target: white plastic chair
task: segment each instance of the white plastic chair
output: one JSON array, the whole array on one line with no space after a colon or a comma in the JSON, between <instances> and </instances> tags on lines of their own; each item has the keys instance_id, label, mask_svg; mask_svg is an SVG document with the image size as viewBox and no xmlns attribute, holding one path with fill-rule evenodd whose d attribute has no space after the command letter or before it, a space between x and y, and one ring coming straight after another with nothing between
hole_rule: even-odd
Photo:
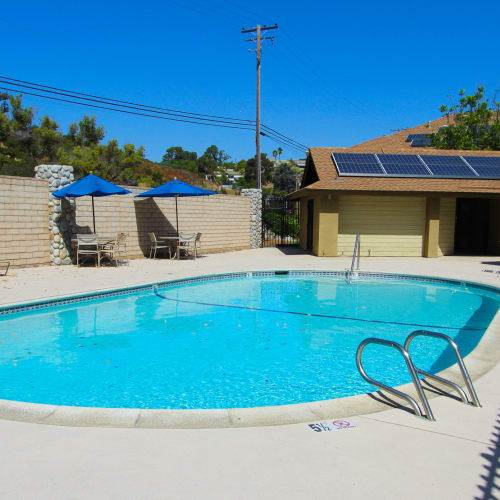
<instances>
[{"instance_id":1,"label":"white plastic chair","mask_svg":"<svg viewBox=\"0 0 500 500\"><path fill-rule=\"evenodd\" d=\"M179 239L178 250L179 252L184 251L188 257L191 250L195 259L197 255L196 248L196 241L197 233L179 233Z\"/></svg>"},{"instance_id":2,"label":"white plastic chair","mask_svg":"<svg viewBox=\"0 0 500 500\"><path fill-rule=\"evenodd\" d=\"M114 261L116 266L118 266L118 260L120 260L128 263L129 262L127 253L126 242L128 235L127 233L118 233L116 240L105 245L101 249L101 253L107 255L111 261Z\"/></svg>"},{"instance_id":3,"label":"white plastic chair","mask_svg":"<svg viewBox=\"0 0 500 500\"><path fill-rule=\"evenodd\" d=\"M100 267L100 263L101 251L99 247L98 239L97 235L91 234L77 234L77 266L79 267L80 260L79 259L80 255L88 257L91 256L95 256L96 260L97 266Z\"/></svg>"},{"instance_id":4,"label":"white plastic chair","mask_svg":"<svg viewBox=\"0 0 500 500\"><path fill-rule=\"evenodd\" d=\"M4 269L3 270L2 276L6 276L8 272L10 265L10 261L0 261L0 268Z\"/></svg>"},{"instance_id":5,"label":"white plastic chair","mask_svg":"<svg viewBox=\"0 0 500 500\"><path fill-rule=\"evenodd\" d=\"M167 245L159 244L155 234L151 232L152 233L148 233L150 240L151 244L150 251L149 259L150 258L156 259L156 254L158 249L168 249L169 258L171 258L171 250L170 245Z\"/></svg>"}]
</instances>

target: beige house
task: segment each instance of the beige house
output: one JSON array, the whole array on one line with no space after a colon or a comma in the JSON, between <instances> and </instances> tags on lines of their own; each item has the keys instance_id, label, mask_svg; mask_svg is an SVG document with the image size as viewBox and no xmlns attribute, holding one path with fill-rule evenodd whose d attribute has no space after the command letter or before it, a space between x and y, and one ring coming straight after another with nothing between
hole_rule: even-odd
<instances>
[{"instance_id":1,"label":"beige house","mask_svg":"<svg viewBox=\"0 0 500 500\"><path fill-rule=\"evenodd\" d=\"M439 120L348 148L310 148L300 189L289 195L290 199L300 200L301 219L300 246L319 256L352 255L356 234L360 235L362 256L417 256L434 257L457 254L500 255L500 179L471 178L406 177L356 176L340 175L332 153L355 153L460 156L483 156L500 158L499 151L473 151L439 150L429 147L413 147L406 140L409 134L428 134L444 124L444 119Z\"/></svg>"}]
</instances>

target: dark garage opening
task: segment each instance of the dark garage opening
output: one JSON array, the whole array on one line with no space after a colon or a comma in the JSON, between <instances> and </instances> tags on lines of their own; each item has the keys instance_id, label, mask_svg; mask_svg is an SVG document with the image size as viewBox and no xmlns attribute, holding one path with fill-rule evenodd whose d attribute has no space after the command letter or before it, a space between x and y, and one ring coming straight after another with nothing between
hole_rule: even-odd
<instances>
[{"instance_id":1,"label":"dark garage opening","mask_svg":"<svg viewBox=\"0 0 500 500\"><path fill-rule=\"evenodd\" d=\"M495 199L481 198L457 198L456 203L455 230L454 253L458 255L498 255L500 248L500 221L499 200Z\"/></svg>"}]
</instances>

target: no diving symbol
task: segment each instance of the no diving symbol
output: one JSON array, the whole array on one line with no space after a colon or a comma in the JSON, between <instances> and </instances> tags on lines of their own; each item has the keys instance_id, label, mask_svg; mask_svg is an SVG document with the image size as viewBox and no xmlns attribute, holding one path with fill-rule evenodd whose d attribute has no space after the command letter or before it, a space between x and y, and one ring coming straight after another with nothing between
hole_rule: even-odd
<instances>
[{"instance_id":1,"label":"no diving symbol","mask_svg":"<svg viewBox=\"0 0 500 500\"><path fill-rule=\"evenodd\" d=\"M342 429L347 428L351 426L351 422L350 422L346 420L335 420L331 422L333 426L338 429Z\"/></svg>"}]
</instances>

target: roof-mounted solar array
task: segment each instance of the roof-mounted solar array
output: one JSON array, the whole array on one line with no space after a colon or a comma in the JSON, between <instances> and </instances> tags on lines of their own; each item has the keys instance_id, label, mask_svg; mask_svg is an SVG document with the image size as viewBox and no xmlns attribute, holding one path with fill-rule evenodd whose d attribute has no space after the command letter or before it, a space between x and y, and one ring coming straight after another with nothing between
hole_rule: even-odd
<instances>
[{"instance_id":1,"label":"roof-mounted solar array","mask_svg":"<svg viewBox=\"0 0 500 500\"><path fill-rule=\"evenodd\" d=\"M405 142L411 142L410 146L413 147L422 147L431 146L432 144L432 140L429 136L429 134L409 134L406 139Z\"/></svg>"},{"instance_id":2,"label":"roof-mounted solar array","mask_svg":"<svg viewBox=\"0 0 500 500\"><path fill-rule=\"evenodd\" d=\"M431 175L423 162L415 155L378 154L380 155L376 155L381 163L383 168L388 175L423 176Z\"/></svg>"},{"instance_id":3,"label":"roof-mounted solar array","mask_svg":"<svg viewBox=\"0 0 500 500\"><path fill-rule=\"evenodd\" d=\"M348 173L356 175L383 175L384 173L374 154L355 154L335 153L335 160L339 173L345 175Z\"/></svg>"},{"instance_id":4,"label":"roof-mounted solar array","mask_svg":"<svg viewBox=\"0 0 500 500\"><path fill-rule=\"evenodd\" d=\"M420 157L428 167L434 176L443 177L476 177L476 173L463 161L461 157L457 156L431 155L420 155Z\"/></svg>"},{"instance_id":5,"label":"roof-mounted solar array","mask_svg":"<svg viewBox=\"0 0 500 500\"><path fill-rule=\"evenodd\" d=\"M500 157L426 155L413 155L342 153L332 153L333 160L340 176L398 177L451 178L465 178L500 179Z\"/></svg>"},{"instance_id":6,"label":"roof-mounted solar array","mask_svg":"<svg viewBox=\"0 0 500 500\"><path fill-rule=\"evenodd\" d=\"M420 138L417 138L411 141L410 147L425 147L432 146L432 139L429 137L424 137Z\"/></svg>"},{"instance_id":7,"label":"roof-mounted solar array","mask_svg":"<svg viewBox=\"0 0 500 500\"><path fill-rule=\"evenodd\" d=\"M477 173L481 177L500 177L500 157L488 157L468 156L463 158Z\"/></svg>"},{"instance_id":8,"label":"roof-mounted solar array","mask_svg":"<svg viewBox=\"0 0 500 500\"><path fill-rule=\"evenodd\" d=\"M406 139L405 142L411 142L416 139L419 138L426 137L427 134L409 134Z\"/></svg>"}]
</instances>

